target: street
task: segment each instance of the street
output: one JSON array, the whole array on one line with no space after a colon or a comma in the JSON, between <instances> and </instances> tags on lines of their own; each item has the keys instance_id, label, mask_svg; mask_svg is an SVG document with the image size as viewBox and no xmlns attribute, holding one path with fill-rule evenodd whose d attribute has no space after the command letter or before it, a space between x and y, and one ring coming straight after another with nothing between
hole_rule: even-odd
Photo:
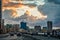
<instances>
[{"instance_id":1,"label":"street","mask_svg":"<svg viewBox=\"0 0 60 40\"><path fill-rule=\"evenodd\" d=\"M60 40L60 39L51 37L47 37L43 36L31 35L26 34L22 35L18 37L17 35L5 37L4 38L0 38L0 40Z\"/></svg>"}]
</instances>

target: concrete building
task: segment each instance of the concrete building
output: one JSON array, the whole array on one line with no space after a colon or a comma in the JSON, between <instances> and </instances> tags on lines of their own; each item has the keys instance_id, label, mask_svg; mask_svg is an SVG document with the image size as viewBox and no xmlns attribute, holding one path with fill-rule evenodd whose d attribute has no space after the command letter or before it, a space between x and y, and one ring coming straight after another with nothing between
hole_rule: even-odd
<instances>
[{"instance_id":1,"label":"concrete building","mask_svg":"<svg viewBox=\"0 0 60 40\"><path fill-rule=\"evenodd\" d=\"M18 31L20 28L19 29L19 24L13 24L13 29L14 31Z\"/></svg>"},{"instance_id":2,"label":"concrete building","mask_svg":"<svg viewBox=\"0 0 60 40\"><path fill-rule=\"evenodd\" d=\"M2 33L6 33L6 27L4 25L4 19L1 19L1 31Z\"/></svg>"},{"instance_id":3,"label":"concrete building","mask_svg":"<svg viewBox=\"0 0 60 40\"><path fill-rule=\"evenodd\" d=\"M47 32L47 27L43 27L42 32Z\"/></svg>"},{"instance_id":4,"label":"concrete building","mask_svg":"<svg viewBox=\"0 0 60 40\"><path fill-rule=\"evenodd\" d=\"M2 13L2 8L0 7L0 35L2 32L1 25ZM0 6L2 6L1 4L2 0L0 0Z\"/></svg>"},{"instance_id":5,"label":"concrete building","mask_svg":"<svg viewBox=\"0 0 60 40\"><path fill-rule=\"evenodd\" d=\"M36 31L34 32L41 32L41 26L35 26L34 30Z\"/></svg>"},{"instance_id":6,"label":"concrete building","mask_svg":"<svg viewBox=\"0 0 60 40\"><path fill-rule=\"evenodd\" d=\"M6 30L7 32L11 32L13 27L13 25L11 24L6 24Z\"/></svg>"},{"instance_id":7,"label":"concrete building","mask_svg":"<svg viewBox=\"0 0 60 40\"><path fill-rule=\"evenodd\" d=\"M0 20L2 21L1 24L2 27L1 28L3 31L4 34L6 31L6 29L4 25L4 19Z\"/></svg>"},{"instance_id":8,"label":"concrete building","mask_svg":"<svg viewBox=\"0 0 60 40\"><path fill-rule=\"evenodd\" d=\"M48 28L47 32L50 32L48 33L52 32L52 21L47 21L47 30Z\"/></svg>"}]
</instances>

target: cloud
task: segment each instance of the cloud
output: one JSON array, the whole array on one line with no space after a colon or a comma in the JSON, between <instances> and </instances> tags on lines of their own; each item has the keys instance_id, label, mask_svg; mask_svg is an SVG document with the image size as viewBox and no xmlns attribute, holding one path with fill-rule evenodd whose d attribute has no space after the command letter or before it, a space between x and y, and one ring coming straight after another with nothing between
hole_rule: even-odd
<instances>
[{"instance_id":1,"label":"cloud","mask_svg":"<svg viewBox=\"0 0 60 40\"><path fill-rule=\"evenodd\" d=\"M4 10L2 13L2 17L3 19L7 19L11 20L16 19L13 17L16 17L14 16L18 14L14 13L16 12L11 9L8 10L8 9Z\"/></svg>"},{"instance_id":2,"label":"cloud","mask_svg":"<svg viewBox=\"0 0 60 40\"><path fill-rule=\"evenodd\" d=\"M60 21L60 10L59 12L60 8L60 5L59 5L52 3L49 2L45 4L46 5L40 6L38 8L38 10L45 14L47 14L48 17L46 21L50 20L53 21L53 26L60 26L60 25L57 24L60 24L59 19Z\"/></svg>"},{"instance_id":3,"label":"cloud","mask_svg":"<svg viewBox=\"0 0 60 40\"><path fill-rule=\"evenodd\" d=\"M55 23L54 21L55 26L59 27L60 25L60 11L56 14L55 19Z\"/></svg>"},{"instance_id":4,"label":"cloud","mask_svg":"<svg viewBox=\"0 0 60 40\"><path fill-rule=\"evenodd\" d=\"M33 0L22 0L25 1L35 1Z\"/></svg>"},{"instance_id":5,"label":"cloud","mask_svg":"<svg viewBox=\"0 0 60 40\"><path fill-rule=\"evenodd\" d=\"M7 19L4 19L4 25L9 24L20 24L20 22L18 21L11 20Z\"/></svg>"},{"instance_id":6,"label":"cloud","mask_svg":"<svg viewBox=\"0 0 60 40\"><path fill-rule=\"evenodd\" d=\"M52 25L56 26L60 26L59 23L60 25L60 5L56 5L59 4L60 4L60 0L48 0L48 3L45 3L45 4L41 6L42 5L38 6L38 10L36 10L43 13L43 14L48 16L48 18L44 20L39 19L37 20L36 21L36 17L32 15L30 16L26 14L26 13L16 18L13 18L11 17L12 15L11 16L12 10L8 10L6 9L3 13L3 15L2 15L4 19L12 20L13 21L19 21L20 19L20 21L24 19L25 20L30 23L29 24L30 26L33 25L31 26L36 25L46 26L47 21L50 20L54 22L54 24ZM9 7L17 5L17 3L10 3L8 4L3 5L5 6L9 6ZM32 6L36 7L36 5L34 4L25 4L28 6ZM6 22L8 23L12 22L10 21ZM35 12L35 11L34 10L34 12ZM15 22L15 23L16 23L17 22Z\"/></svg>"},{"instance_id":7,"label":"cloud","mask_svg":"<svg viewBox=\"0 0 60 40\"><path fill-rule=\"evenodd\" d=\"M60 0L48 0L48 2L52 2L56 4L60 4Z\"/></svg>"},{"instance_id":8,"label":"cloud","mask_svg":"<svg viewBox=\"0 0 60 40\"><path fill-rule=\"evenodd\" d=\"M20 17L14 18L17 20L22 21L20 20L25 20L29 22L30 21L36 21L37 19L38 18L34 16L26 13L23 14L25 15L21 15Z\"/></svg>"},{"instance_id":9,"label":"cloud","mask_svg":"<svg viewBox=\"0 0 60 40\"><path fill-rule=\"evenodd\" d=\"M2 17L5 19L10 19L11 17L12 10L6 10L2 13Z\"/></svg>"},{"instance_id":10,"label":"cloud","mask_svg":"<svg viewBox=\"0 0 60 40\"><path fill-rule=\"evenodd\" d=\"M5 0L5 3L3 3L3 7L14 7L12 6L17 7L21 7L18 5L22 5L20 4L25 5L34 6L34 7L38 5L44 5L45 4L44 0L27 0L29 1L25 0L24 1L20 1L22 3L19 3L19 1L13 1L7 2Z\"/></svg>"},{"instance_id":11,"label":"cloud","mask_svg":"<svg viewBox=\"0 0 60 40\"><path fill-rule=\"evenodd\" d=\"M31 26L39 25L43 25L44 24L45 25L43 20L39 19L38 20L35 16L31 15L30 15L26 13L25 14L20 16L16 18L13 18L11 17L12 15L11 16L12 10L5 10L3 13L3 19L5 19L5 24L10 23L8 24L13 24L18 22L18 23L23 20L24 20L29 23L27 24Z\"/></svg>"},{"instance_id":12,"label":"cloud","mask_svg":"<svg viewBox=\"0 0 60 40\"><path fill-rule=\"evenodd\" d=\"M32 15L30 16L26 14L22 15L16 18L12 17L13 11L12 9L14 9L15 10L14 8L12 8L11 10L10 9L11 7L16 7L17 8L18 6L20 7L19 5L20 5L19 3L13 3L13 2L10 2L3 5L4 7L6 7L7 9L4 10L4 12L3 12L3 17L4 19L12 20L12 21L21 21L21 20L25 19L26 21L28 21L28 22L34 22L35 23L36 20L38 20L38 19L36 19L36 16L38 16L39 18L41 18L41 19L39 19L40 20L43 18L43 19L45 19L45 15L43 15L44 14L38 13L38 11L37 8L35 8L37 6L37 4L35 4L36 2L31 4L31 3L30 4L25 4L27 10L31 10L32 8L31 9L29 8L30 7L32 6L34 7L33 9L34 9L34 11L33 10L31 11L32 12ZM7 23L9 22L10 23L10 21L7 22ZM9 7L8 9L7 7ZM35 16L33 16L35 14ZM36 24L33 24L36 25ZM28 7L28 6L30 6ZM34 11L36 11L34 12ZM42 17L42 16L44 16ZM28 7L28 8L27 8ZM24 8L25 9L25 8ZM19 12L20 13L20 12ZM38 22L38 21L37 21ZM40 23L39 24L40 24Z\"/></svg>"},{"instance_id":13,"label":"cloud","mask_svg":"<svg viewBox=\"0 0 60 40\"><path fill-rule=\"evenodd\" d=\"M26 14L19 16L21 17L15 17L17 18L12 17L12 12L14 11L10 10L5 10L2 15L4 20L5 19L6 19L18 21L22 19L25 19L29 21L34 20L36 20L36 17L32 16L29 16L29 15L25 13Z\"/></svg>"},{"instance_id":14,"label":"cloud","mask_svg":"<svg viewBox=\"0 0 60 40\"><path fill-rule=\"evenodd\" d=\"M6 3L2 6L5 7L15 7L16 8L20 7L23 5L19 3L7 2L9 3ZM20 5L21 5L21 6L20 6Z\"/></svg>"}]
</instances>

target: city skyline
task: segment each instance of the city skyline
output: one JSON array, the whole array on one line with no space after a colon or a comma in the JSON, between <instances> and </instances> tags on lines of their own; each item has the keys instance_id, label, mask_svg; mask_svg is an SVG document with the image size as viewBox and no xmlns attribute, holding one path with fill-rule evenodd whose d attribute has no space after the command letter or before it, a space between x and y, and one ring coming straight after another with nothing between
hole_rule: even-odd
<instances>
[{"instance_id":1,"label":"city skyline","mask_svg":"<svg viewBox=\"0 0 60 40\"><path fill-rule=\"evenodd\" d=\"M49 40L60 40L60 0L0 0L0 6L1 4L0 11L0 39L3 40L46 40L44 39Z\"/></svg>"}]
</instances>

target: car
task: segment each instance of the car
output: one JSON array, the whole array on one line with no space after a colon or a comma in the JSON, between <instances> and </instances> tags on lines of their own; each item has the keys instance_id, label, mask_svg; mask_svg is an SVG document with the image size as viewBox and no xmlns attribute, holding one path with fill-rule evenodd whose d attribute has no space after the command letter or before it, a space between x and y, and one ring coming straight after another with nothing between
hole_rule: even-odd
<instances>
[{"instance_id":1,"label":"car","mask_svg":"<svg viewBox=\"0 0 60 40\"><path fill-rule=\"evenodd\" d=\"M21 36L21 33L19 32L18 31L16 35L18 36Z\"/></svg>"},{"instance_id":2,"label":"car","mask_svg":"<svg viewBox=\"0 0 60 40\"><path fill-rule=\"evenodd\" d=\"M10 34L9 32L10 36L14 36L14 32L10 32Z\"/></svg>"}]
</instances>

